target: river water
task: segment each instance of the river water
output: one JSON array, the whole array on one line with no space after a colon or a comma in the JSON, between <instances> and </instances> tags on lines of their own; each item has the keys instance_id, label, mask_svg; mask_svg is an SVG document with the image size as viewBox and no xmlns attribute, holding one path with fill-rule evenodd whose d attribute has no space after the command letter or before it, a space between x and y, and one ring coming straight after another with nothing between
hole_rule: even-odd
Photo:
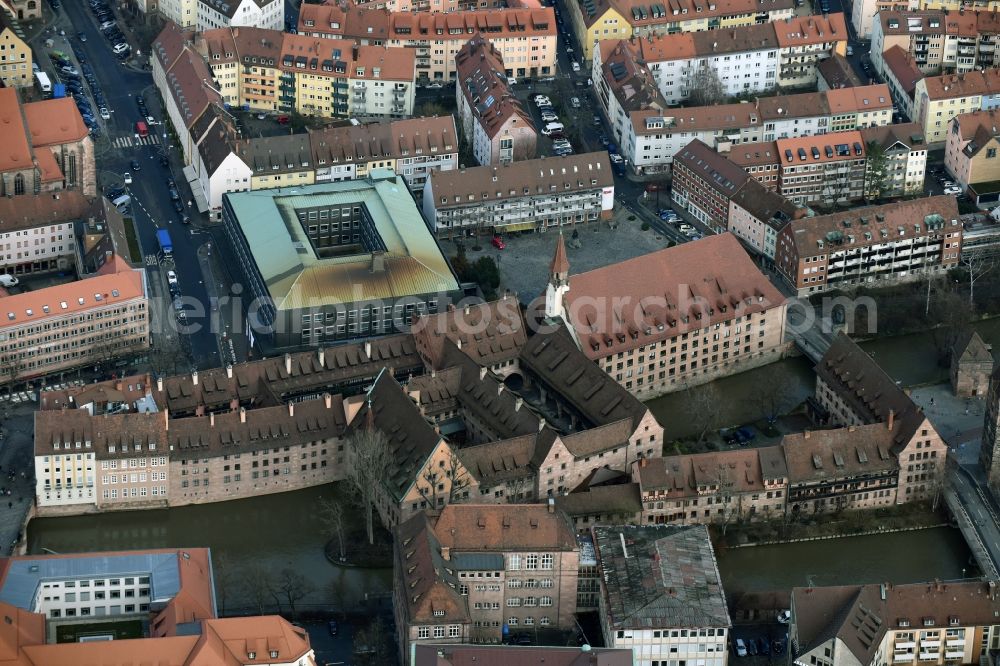
<instances>
[{"instance_id":1,"label":"river water","mask_svg":"<svg viewBox=\"0 0 1000 666\"><path fill-rule=\"evenodd\" d=\"M226 605L250 610L255 596L241 583L255 564L275 573L288 566L306 575L313 585L303 605L353 607L367 595L383 595L391 589L391 572L384 570L344 569L327 562L322 551L328 536L322 534L315 513L318 499L333 490L328 486L225 503L162 510L34 520L28 527L28 553L41 553L43 548L57 552L162 547L211 547L221 578L235 580L227 594ZM718 555L725 583L749 590L851 582L898 582L958 578L968 563L969 551L957 530L942 529L730 550ZM814 390L811 363L805 357L795 357L713 383L719 397L716 428L761 418L754 396L771 382L779 381L786 387L790 402L798 404ZM894 378L908 385L946 380L947 370L934 365L934 347L929 335L917 334L867 342L863 345ZM650 401L649 407L665 426L668 440L690 434L696 428L686 414L685 404L691 398L682 391ZM1000 318L978 323L976 328L987 342L1000 347Z\"/></svg>"},{"instance_id":2,"label":"river water","mask_svg":"<svg viewBox=\"0 0 1000 666\"><path fill-rule=\"evenodd\" d=\"M716 554L726 593L786 589L797 586L816 586L855 583L910 583L937 579L952 580L972 575L974 566L969 563L970 551L958 529L944 527L932 529L782 544L728 549Z\"/></svg>"},{"instance_id":3,"label":"river water","mask_svg":"<svg viewBox=\"0 0 1000 666\"><path fill-rule=\"evenodd\" d=\"M356 569L333 566L324 556L323 549L328 537L321 533L315 510L320 498L332 495L332 485L235 501L151 511L110 513L76 517L35 519L28 526L28 553L41 553L43 548L54 552L68 552L154 548L211 547L218 582L229 579L225 604L230 612L237 609L250 610L256 597L247 586L251 584L253 567L274 573L290 568L304 574L310 581L309 593L300 606L356 606L368 595L384 594L391 590L391 572L384 570Z\"/></svg>"}]
</instances>

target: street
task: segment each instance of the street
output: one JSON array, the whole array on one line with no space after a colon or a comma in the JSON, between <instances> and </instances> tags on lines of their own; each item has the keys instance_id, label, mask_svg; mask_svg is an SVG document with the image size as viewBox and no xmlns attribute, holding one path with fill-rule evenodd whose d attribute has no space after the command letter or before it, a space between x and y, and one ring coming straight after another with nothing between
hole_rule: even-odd
<instances>
[{"instance_id":1,"label":"street","mask_svg":"<svg viewBox=\"0 0 1000 666\"><path fill-rule=\"evenodd\" d=\"M123 173L132 172L133 182L126 186L132 201L132 214L150 283L151 321L154 348L175 356L179 351L178 371L186 371L188 366L213 367L221 364L218 341L207 325L209 319L197 317L194 311L189 313L190 332L178 334L166 284L165 272L169 267L178 273L184 298L198 304L202 312L210 313L211 309L198 251L214 240L212 234L201 227L204 219L191 205L193 197L182 173L183 161L179 149L165 146L166 124L161 124L165 116L150 73L120 61L114 54L85 2L66 2L53 23L53 28L65 28L66 38L56 37L55 49L70 52L68 39L82 52L93 69L106 98L111 117L104 122L104 133L95 140L99 190L124 186ZM157 229L168 229L174 246L174 266L162 266L157 262ZM135 122L141 119L136 99L141 94L157 123L150 127L150 136L140 139L135 130ZM181 214L174 209L166 184L169 177L176 181L186 214L194 221L190 226L181 224ZM33 46L39 54L49 52L40 37ZM165 153L169 159L169 167L161 166L159 158ZM129 164L135 159L141 167L137 171ZM80 31L88 38L82 43L77 36ZM133 53L139 54L139 49L133 44Z\"/></svg>"}]
</instances>

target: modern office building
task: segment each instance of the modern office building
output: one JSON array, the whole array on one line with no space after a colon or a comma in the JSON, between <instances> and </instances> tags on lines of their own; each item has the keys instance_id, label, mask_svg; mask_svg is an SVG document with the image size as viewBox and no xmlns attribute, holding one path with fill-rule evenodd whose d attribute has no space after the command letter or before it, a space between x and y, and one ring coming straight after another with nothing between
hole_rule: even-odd
<instances>
[{"instance_id":1,"label":"modern office building","mask_svg":"<svg viewBox=\"0 0 1000 666\"><path fill-rule=\"evenodd\" d=\"M414 314L435 311L460 293L457 280L416 207L405 183L391 170L375 170L364 180L224 195L222 220L237 257L244 282L256 303L248 325L259 328L253 336L273 347L316 346L334 341L396 332L407 328Z\"/></svg>"}]
</instances>

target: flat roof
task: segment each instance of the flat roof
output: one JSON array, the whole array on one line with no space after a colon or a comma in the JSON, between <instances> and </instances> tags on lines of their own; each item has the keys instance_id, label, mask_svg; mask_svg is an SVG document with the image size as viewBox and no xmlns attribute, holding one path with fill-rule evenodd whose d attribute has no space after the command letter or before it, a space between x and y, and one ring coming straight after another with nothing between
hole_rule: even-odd
<instances>
[{"instance_id":1,"label":"flat roof","mask_svg":"<svg viewBox=\"0 0 1000 666\"><path fill-rule=\"evenodd\" d=\"M225 194L238 224L245 236L252 256L277 310L288 310L380 299L389 300L405 296L459 290L459 285L439 246L427 227L406 185L390 170L381 170L368 179L307 186ZM372 270L375 253L368 251L331 257L318 257L296 213L297 209L359 203L365 206L386 249L382 257L382 270Z\"/></svg>"}]
</instances>

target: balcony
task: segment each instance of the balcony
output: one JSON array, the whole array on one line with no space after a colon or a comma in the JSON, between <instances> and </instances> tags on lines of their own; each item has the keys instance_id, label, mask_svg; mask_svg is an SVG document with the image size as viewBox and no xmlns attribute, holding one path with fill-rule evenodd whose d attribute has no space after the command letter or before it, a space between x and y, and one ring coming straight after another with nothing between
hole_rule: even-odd
<instances>
[{"instance_id":1,"label":"balcony","mask_svg":"<svg viewBox=\"0 0 1000 666\"><path fill-rule=\"evenodd\" d=\"M940 648L941 644L940 640L923 639L919 642L922 649L931 648L935 649ZM896 263L904 262L907 260L897 258Z\"/></svg>"},{"instance_id":2,"label":"balcony","mask_svg":"<svg viewBox=\"0 0 1000 666\"><path fill-rule=\"evenodd\" d=\"M922 661L937 661L940 656L940 652L921 652L919 655L919 659Z\"/></svg>"},{"instance_id":3,"label":"balcony","mask_svg":"<svg viewBox=\"0 0 1000 666\"><path fill-rule=\"evenodd\" d=\"M946 641L946 647L964 647L965 643L965 638L948 638Z\"/></svg>"},{"instance_id":4,"label":"balcony","mask_svg":"<svg viewBox=\"0 0 1000 666\"><path fill-rule=\"evenodd\" d=\"M913 653L905 653L901 654L893 654L893 663L913 662L915 656Z\"/></svg>"},{"instance_id":5,"label":"balcony","mask_svg":"<svg viewBox=\"0 0 1000 666\"><path fill-rule=\"evenodd\" d=\"M957 659L962 659L964 656L964 650L958 650L956 651L946 651L945 654L946 659L950 660Z\"/></svg>"}]
</instances>

